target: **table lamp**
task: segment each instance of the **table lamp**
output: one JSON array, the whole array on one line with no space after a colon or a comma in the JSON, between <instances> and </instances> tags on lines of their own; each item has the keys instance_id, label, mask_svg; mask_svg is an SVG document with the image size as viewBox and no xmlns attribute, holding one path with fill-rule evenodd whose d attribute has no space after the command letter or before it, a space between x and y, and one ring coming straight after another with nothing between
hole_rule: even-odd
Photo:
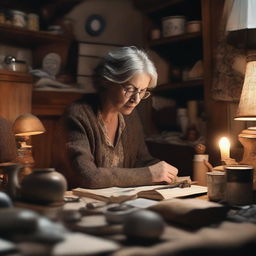
<instances>
[{"instance_id":1,"label":"table lamp","mask_svg":"<svg viewBox=\"0 0 256 256\"><path fill-rule=\"evenodd\" d=\"M14 122L13 127L13 131L15 135L16 140L18 149L18 160L20 163L24 165L23 172L22 170L21 175L26 175L32 172L32 168L34 164L34 161L32 153L32 145L30 144L31 138L31 136L41 134L45 132L45 129L41 121L34 115L27 113L26 114L20 115Z\"/></svg>"},{"instance_id":2,"label":"table lamp","mask_svg":"<svg viewBox=\"0 0 256 256\"><path fill-rule=\"evenodd\" d=\"M255 13L256 7L256 0L234 0L231 6L229 15L227 21L226 27L227 35L227 42L238 48L248 49L249 48L255 48L256 42L256 37L255 33L256 25ZM228 4L232 2L227 2Z\"/></svg>"},{"instance_id":3,"label":"table lamp","mask_svg":"<svg viewBox=\"0 0 256 256\"><path fill-rule=\"evenodd\" d=\"M241 95L239 104L235 120L248 121L256 121L256 51L250 51L247 57L247 63L245 77ZM244 148L244 152L243 157L241 163L252 165L256 170L256 127L250 127L242 131L238 136L240 141Z\"/></svg>"},{"instance_id":4,"label":"table lamp","mask_svg":"<svg viewBox=\"0 0 256 256\"><path fill-rule=\"evenodd\" d=\"M256 121L256 21L255 16L256 4L256 0L234 0L227 22L226 31L227 29L227 42L232 44L235 48L244 48L247 52L247 61L244 81L240 98L238 109L236 115L235 120L250 121ZM245 164L252 165L256 171L256 127L249 127L241 132L238 136L238 138L244 148L243 158L242 156L241 164ZM254 183L256 186L256 172L254 172Z\"/></svg>"}]
</instances>

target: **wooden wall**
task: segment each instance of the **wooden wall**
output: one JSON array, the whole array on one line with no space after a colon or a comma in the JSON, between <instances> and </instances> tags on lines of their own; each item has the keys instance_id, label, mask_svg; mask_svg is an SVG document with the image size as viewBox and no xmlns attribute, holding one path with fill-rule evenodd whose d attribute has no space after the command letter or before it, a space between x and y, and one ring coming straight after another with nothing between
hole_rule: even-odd
<instances>
[{"instance_id":1,"label":"wooden wall","mask_svg":"<svg viewBox=\"0 0 256 256\"><path fill-rule=\"evenodd\" d=\"M31 111L32 85L32 76L28 74L17 72L13 72L4 70L0 70L0 116L5 118L12 122L20 115L26 113L30 113Z\"/></svg>"},{"instance_id":2,"label":"wooden wall","mask_svg":"<svg viewBox=\"0 0 256 256\"><path fill-rule=\"evenodd\" d=\"M33 149L33 154L35 162L35 167L51 167L51 161L52 145L53 137L56 131L56 123L60 117L63 113L67 105L74 101L82 96L82 94L74 92L46 91L34 91L32 98L32 114L36 115L42 122L44 124L46 131L44 134L36 135L32 137Z\"/></svg>"}]
</instances>

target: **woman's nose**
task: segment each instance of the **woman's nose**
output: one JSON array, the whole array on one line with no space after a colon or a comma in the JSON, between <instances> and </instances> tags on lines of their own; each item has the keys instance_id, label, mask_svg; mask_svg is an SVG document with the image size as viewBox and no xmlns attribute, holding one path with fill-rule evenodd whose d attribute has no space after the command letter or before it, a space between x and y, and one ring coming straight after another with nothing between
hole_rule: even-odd
<instances>
[{"instance_id":1,"label":"woman's nose","mask_svg":"<svg viewBox=\"0 0 256 256\"><path fill-rule=\"evenodd\" d=\"M140 100L140 95L138 91L137 93L133 94L131 98L131 101L138 104L139 103L141 99Z\"/></svg>"}]
</instances>

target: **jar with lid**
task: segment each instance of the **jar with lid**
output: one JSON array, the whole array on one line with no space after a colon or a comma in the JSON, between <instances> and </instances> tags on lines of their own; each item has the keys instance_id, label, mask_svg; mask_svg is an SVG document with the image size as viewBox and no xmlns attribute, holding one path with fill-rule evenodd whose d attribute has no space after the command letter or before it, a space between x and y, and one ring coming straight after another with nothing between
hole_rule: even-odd
<instances>
[{"instance_id":1,"label":"jar with lid","mask_svg":"<svg viewBox=\"0 0 256 256\"><path fill-rule=\"evenodd\" d=\"M12 17L12 23L14 26L23 27L23 28L26 27L26 17L25 19L26 14L24 12L17 10L13 10L11 11Z\"/></svg>"},{"instance_id":2,"label":"jar with lid","mask_svg":"<svg viewBox=\"0 0 256 256\"><path fill-rule=\"evenodd\" d=\"M5 11L2 9L0 9L0 24L5 24Z\"/></svg>"},{"instance_id":3,"label":"jar with lid","mask_svg":"<svg viewBox=\"0 0 256 256\"><path fill-rule=\"evenodd\" d=\"M39 29L39 16L37 14L33 13L29 13L27 16L27 29L35 31L38 31Z\"/></svg>"},{"instance_id":4,"label":"jar with lid","mask_svg":"<svg viewBox=\"0 0 256 256\"><path fill-rule=\"evenodd\" d=\"M254 202L253 197L253 176L254 168L253 166L245 165L227 165L225 166L226 176L226 182L225 201L230 205L248 205L253 203Z\"/></svg>"},{"instance_id":5,"label":"jar with lid","mask_svg":"<svg viewBox=\"0 0 256 256\"><path fill-rule=\"evenodd\" d=\"M167 17L163 17L162 20L162 25L163 37L175 36L180 35L185 33L185 24L186 20L185 16L169 16Z\"/></svg>"}]
</instances>

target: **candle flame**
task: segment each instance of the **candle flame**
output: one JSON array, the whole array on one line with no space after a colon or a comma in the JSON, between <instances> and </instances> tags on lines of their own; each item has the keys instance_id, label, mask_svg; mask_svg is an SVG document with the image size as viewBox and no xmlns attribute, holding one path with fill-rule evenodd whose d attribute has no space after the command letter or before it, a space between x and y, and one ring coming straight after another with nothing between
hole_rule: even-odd
<instances>
[{"instance_id":1,"label":"candle flame","mask_svg":"<svg viewBox=\"0 0 256 256\"><path fill-rule=\"evenodd\" d=\"M222 137L219 141L219 147L221 148L225 147L224 148L230 147L230 143L227 137Z\"/></svg>"},{"instance_id":2,"label":"candle flame","mask_svg":"<svg viewBox=\"0 0 256 256\"><path fill-rule=\"evenodd\" d=\"M224 161L225 161L225 160L230 158L230 143L228 139L229 138L223 137L222 137L219 142L220 151L221 155L221 160Z\"/></svg>"}]
</instances>

